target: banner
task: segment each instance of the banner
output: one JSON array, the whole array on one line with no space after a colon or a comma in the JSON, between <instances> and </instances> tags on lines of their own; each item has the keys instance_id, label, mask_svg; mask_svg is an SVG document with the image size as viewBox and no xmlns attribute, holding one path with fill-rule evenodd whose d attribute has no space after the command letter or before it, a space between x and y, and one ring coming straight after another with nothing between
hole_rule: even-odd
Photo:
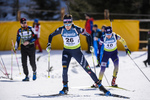
<instances>
[{"instance_id":1,"label":"banner","mask_svg":"<svg viewBox=\"0 0 150 100\"><path fill-rule=\"evenodd\" d=\"M94 23L95 25L96 23L101 30L102 25L110 26L112 25L113 33L114 32L118 34L123 38L124 38L128 46L131 51L138 51L139 47L139 21L133 20L113 20L112 24L111 23L109 20L95 20ZM11 39L13 39L14 43L16 40L17 32L20 27L20 22L18 21L14 22L0 22L0 50L2 51L7 50L11 50ZM57 28L63 26L63 22L61 21L39 21L39 22L41 26L40 38L39 41L41 45L42 49L46 49L47 44L48 42L48 38L50 34L54 32ZM62 50L63 48L63 41L61 35L56 35L58 36L53 37L52 42L52 50ZM87 50L87 46L86 37L82 35L80 35L81 45L82 50ZM75 25L76 25L83 28L85 27L85 20L79 20L77 21L73 21ZM124 48L122 44L118 42L118 50L124 50ZM29 21L26 23L30 26L32 26L33 22L34 21ZM20 47L19 48L20 50Z\"/></svg>"}]
</instances>

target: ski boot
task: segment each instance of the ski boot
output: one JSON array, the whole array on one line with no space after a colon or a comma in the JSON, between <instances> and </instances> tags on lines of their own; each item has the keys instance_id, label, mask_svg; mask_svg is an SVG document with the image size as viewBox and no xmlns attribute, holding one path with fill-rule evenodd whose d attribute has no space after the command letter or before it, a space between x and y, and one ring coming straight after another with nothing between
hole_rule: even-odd
<instances>
[{"instance_id":1,"label":"ski boot","mask_svg":"<svg viewBox=\"0 0 150 100\"><path fill-rule=\"evenodd\" d=\"M33 80L36 80L37 76L36 78L36 72L33 72Z\"/></svg>"},{"instance_id":2,"label":"ski boot","mask_svg":"<svg viewBox=\"0 0 150 100\"><path fill-rule=\"evenodd\" d=\"M93 88L98 88L98 85L96 84L94 84L90 87Z\"/></svg>"},{"instance_id":3,"label":"ski boot","mask_svg":"<svg viewBox=\"0 0 150 100\"><path fill-rule=\"evenodd\" d=\"M67 94L69 89L68 90L68 86L67 83L63 85L63 89L58 93L60 94Z\"/></svg>"},{"instance_id":4,"label":"ski boot","mask_svg":"<svg viewBox=\"0 0 150 100\"><path fill-rule=\"evenodd\" d=\"M101 81L98 81L97 84L100 90L100 91L104 92L106 96L110 96L111 95L110 91L107 90L101 83Z\"/></svg>"},{"instance_id":5,"label":"ski boot","mask_svg":"<svg viewBox=\"0 0 150 100\"><path fill-rule=\"evenodd\" d=\"M113 77L111 84L113 87L118 87L118 85L114 82L116 81L116 77Z\"/></svg>"},{"instance_id":6,"label":"ski boot","mask_svg":"<svg viewBox=\"0 0 150 100\"><path fill-rule=\"evenodd\" d=\"M29 81L29 77L27 76L21 81Z\"/></svg>"},{"instance_id":7,"label":"ski boot","mask_svg":"<svg viewBox=\"0 0 150 100\"><path fill-rule=\"evenodd\" d=\"M147 61L143 61L144 64L147 68Z\"/></svg>"}]
</instances>

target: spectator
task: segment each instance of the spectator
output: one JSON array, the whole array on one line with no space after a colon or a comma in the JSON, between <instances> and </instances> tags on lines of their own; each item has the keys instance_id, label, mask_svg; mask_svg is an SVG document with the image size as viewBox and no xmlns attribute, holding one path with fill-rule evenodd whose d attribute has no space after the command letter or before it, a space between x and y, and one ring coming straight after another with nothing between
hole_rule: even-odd
<instances>
[{"instance_id":1,"label":"spectator","mask_svg":"<svg viewBox=\"0 0 150 100\"><path fill-rule=\"evenodd\" d=\"M33 27L33 31L37 36L37 40L35 42L35 49L37 45L39 49L38 53L41 53L42 51L42 49L39 42L40 34L40 29L41 27L38 21L38 19L34 19Z\"/></svg>"},{"instance_id":2,"label":"spectator","mask_svg":"<svg viewBox=\"0 0 150 100\"><path fill-rule=\"evenodd\" d=\"M90 34L91 36L93 25L93 20L95 19L91 18L92 17L88 14L85 14L86 23L85 26L86 32ZM91 53L90 50L90 45L88 44L88 50L87 49L86 53ZM88 40L86 37L87 43L88 43Z\"/></svg>"},{"instance_id":3,"label":"spectator","mask_svg":"<svg viewBox=\"0 0 150 100\"><path fill-rule=\"evenodd\" d=\"M148 52L147 50L148 54L147 59L144 61L143 61L146 67L147 67L147 62L149 66L150 64L150 30L148 33L148 38L147 36L148 42Z\"/></svg>"}]
</instances>

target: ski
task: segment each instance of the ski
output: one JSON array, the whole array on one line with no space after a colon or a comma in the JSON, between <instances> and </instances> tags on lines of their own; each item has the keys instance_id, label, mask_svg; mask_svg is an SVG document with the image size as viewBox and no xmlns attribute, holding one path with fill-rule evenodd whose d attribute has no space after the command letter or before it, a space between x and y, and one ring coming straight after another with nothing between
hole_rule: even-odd
<instances>
[{"instance_id":1,"label":"ski","mask_svg":"<svg viewBox=\"0 0 150 100\"><path fill-rule=\"evenodd\" d=\"M97 95L109 97L114 97L119 98L130 99L130 97L125 96L116 94L112 94L108 96L107 96L104 94L95 94Z\"/></svg>"},{"instance_id":2,"label":"ski","mask_svg":"<svg viewBox=\"0 0 150 100\"><path fill-rule=\"evenodd\" d=\"M70 94L50 94L48 95L38 95L41 97L54 97L61 96L72 95Z\"/></svg>"},{"instance_id":3,"label":"ski","mask_svg":"<svg viewBox=\"0 0 150 100\"><path fill-rule=\"evenodd\" d=\"M49 94L47 95L37 95L40 97L46 98L46 97L50 98L63 96L68 98L69 96L70 98L77 97L90 97L90 95L86 95L74 94Z\"/></svg>"},{"instance_id":4,"label":"ski","mask_svg":"<svg viewBox=\"0 0 150 100\"><path fill-rule=\"evenodd\" d=\"M119 89L123 89L122 90L134 92L136 90L131 90L120 87L108 86L104 86L107 87Z\"/></svg>"},{"instance_id":5,"label":"ski","mask_svg":"<svg viewBox=\"0 0 150 100\"><path fill-rule=\"evenodd\" d=\"M0 79L8 79L13 80L13 78L6 77L0 76Z\"/></svg>"},{"instance_id":6,"label":"ski","mask_svg":"<svg viewBox=\"0 0 150 100\"><path fill-rule=\"evenodd\" d=\"M41 55L37 57L37 61L39 61L39 60L41 56Z\"/></svg>"},{"instance_id":7,"label":"ski","mask_svg":"<svg viewBox=\"0 0 150 100\"><path fill-rule=\"evenodd\" d=\"M39 55L37 58L37 60L38 62L40 58L48 55L46 54L41 54L43 55Z\"/></svg>"}]
</instances>

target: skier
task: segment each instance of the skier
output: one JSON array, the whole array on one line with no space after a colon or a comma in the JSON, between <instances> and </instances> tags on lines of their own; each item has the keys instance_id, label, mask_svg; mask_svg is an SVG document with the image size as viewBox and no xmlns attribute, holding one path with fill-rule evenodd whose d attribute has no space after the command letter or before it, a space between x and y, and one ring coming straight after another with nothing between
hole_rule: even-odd
<instances>
[{"instance_id":1,"label":"skier","mask_svg":"<svg viewBox=\"0 0 150 100\"><path fill-rule=\"evenodd\" d=\"M147 67L147 64L150 65L150 32L149 30L147 38L148 42L148 48L147 53L148 51L147 59L144 61L143 61L146 67Z\"/></svg>"},{"instance_id":2,"label":"skier","mask_svg":"<svg viewBox=\"0 0 150 100\"><path fill-rule=\"evenodd\" d=\"M21 18L20 20L21 28L18 30L17 35L15 46L15 51L14 51L15 53L17 49L18 49L20 41L21 39L21 57L23 69L25 75L26 75L24 79L21 81L29 81L29 78L28 73L29 75L27 64L27 56L29 56L30 64L32 66L33 74L33 80L36 80L36 70L35 55L35 49L34 42L37 38L37 37L32 30L32 27L27 25L26 18Z\"/></svg>"},{"instance_id":3,"label":"skier","mask_svg":"<svg viewBox=\"0 0 150 100\"><path fill-rule=\"evenodd\" d=\"M81 34L87 37L88 37L88 41L90 45L92 53L93 51L93 47L91 45L91 36L83 29L79 27L74 25L72 21L73 21L72 16L73 15L68 14L64 16L63 20L64 26L58 28L51 34L49 36L48 42L46 50L49 52L51 48L51 42L53 37L59 34L61 34L63 39L64 45L64 47L62 55L62 61L63 73L62 78L63 76L63 89L58 93L61 94L67 94L69 90L68 87L68 70L70 61L73 56L76 60L83 68L91 77L94 81L99 87L99 89L105 93L105 95L110 95L110 92L104 88L104 87L100 82L93 71L92 71L90 67L81 50L80 39L79 34Z\"/></svg>"},{"instance_id":4,"label":"skier","mask_svg":"<svg viewBox=\"0 0 150 100\"><path fill-rule=\"evenodd\" d=\"M40 29L41 27L38 21L38 19L34 19L33 27L33 31L37 36L37 38L35 42L35 49L37 45L39 49L38 53L41 53L42 51L42 49L39 42L40 34Z\"/></svg>"},{"instance_id":5,"label":"skier","mask_svg":"<svg viewBox=\"0 0 150 100\"><path fill-rule=\"evenodd\" d=\"M100 29L99 30L97 24L96 24L94 25L93 26L92 35L91 33L92 37L93 45L94 49L94 53L97 59L97 63L99 63L95 66L98 67L100 66L100 50L99 46L100 48L98 41L98 40L102 35L102 33Z\"/></svg>"},{"instance_id":6,"label":"skier","mask_svg":"<svg viewBox=\"0 0 150 100\"><path fill-rule=\"evenodd\" d=\"M100 67L101 62L103 54L104 49L104 45L102 44L101 46L99 43L101 37L104 37L105 33L105 27L107 26L103 25L101 29L101 30L97 28L99 26L95 25L94 24L92 34L93 38L93 42L94 50L95 56L96 54L98 65L97 63L96 67ZM109 66L109 61L108 60L106 68L107 67Z\"/></svg>"},{"instance_id":7,"label":"skier","mask_svg":"<svg viewBox=\"0 0 150 100\"><path fill-rule=\"evenodd\" d=\"M126 51L126 54L130 54L131 52L128 48L124 39L120 36L113 32L112 33L112 28L109 26L105 28L105 33L104 37L101 38L100 43L100 44L104 44L104 51L102 60L101 64L101 68L99 76L99 80L102 81L103 76L105 69L107 65L108 59L111 58L114 64L113 78L112 79L111 85L115 87L119 86L115 83L117 76L119 64L119 60L117 46L117 40L119 40L123 45Z\"/></svg>"}]
</instances>

